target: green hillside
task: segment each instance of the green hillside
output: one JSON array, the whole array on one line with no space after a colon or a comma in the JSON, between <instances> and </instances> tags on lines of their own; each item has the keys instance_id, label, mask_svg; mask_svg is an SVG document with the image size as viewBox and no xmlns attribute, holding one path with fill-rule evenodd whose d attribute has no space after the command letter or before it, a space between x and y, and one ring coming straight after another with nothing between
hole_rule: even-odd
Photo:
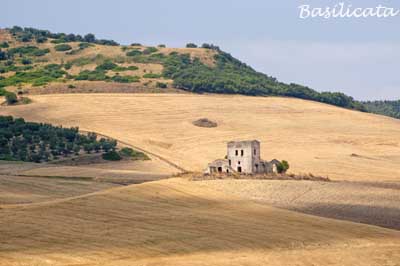
<instances>
[{"instance_id":1,"label":"green hillside","mask_svg":"<svg viewBox=\"0 0 400 266\"><path fill-rule=\"evenodd\" d=\"M0 94L7 94L5 90L16 93L22 90L28 92L32 88L46 88L55 84L60 84L71 90L95 81L97 86L101 86L102 82L112 91L117 87L111 84L123 83L127 86L133 86L161 91L167 89L178 89L198 93L211 93L238 94L260 96L282 96L299 98L321 102L346 108L383 114L398 117L399 113L395 106L381 103L362 103L342 93L336 92L318 92L310 88L297 84L287 84L279 81L275 78L259 72L223 51L218 47L211 44L203 44L200 48L193 44L188 44L186 48L168 48L163 45L152 47L145 46L135 43L128 45L120 45L112 40L99 40L92 33L84 36L72 34L57 33L31 28L15 27L0 31L0 88Z\"/></svg>"},{"instance_id":2,"label":"green hillside","mask_svg":"<svg viewBox=\"0 0 400 266\"><path fill-rule=\"evenodd\" d=\"M400 100L396 100L392 101L371 101L363 102L363 104L368 112L384 115L400 119Z\"/></svg>"}]
</instances>

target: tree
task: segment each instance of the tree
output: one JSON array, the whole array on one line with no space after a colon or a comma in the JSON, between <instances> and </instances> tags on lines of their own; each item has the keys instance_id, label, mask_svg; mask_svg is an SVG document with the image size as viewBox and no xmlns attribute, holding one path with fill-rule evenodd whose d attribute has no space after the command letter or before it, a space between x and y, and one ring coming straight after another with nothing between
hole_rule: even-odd
<instances>
[{"instance_id":1,"label":"tree","mask_svg":"<svg viewBox=\"0 0 400 266\"><path fill-rule=\"evenodd\" d=\"M196 44L192 43L188 43L187 45L186 43L186 48L197 48L198 46Z\"/></svg>"},{"instance_id":2,"label":"tree","mask_svg":"<svg viewBox=\"0 0 400 266\"><path fill-rule=\"evenodd\" d=\"M286 161L284 160L278 164L277 165L277 169L278 173L286 173L289 168L289 163Z\"/></svg>"},{"instance_id":3,"label":"tree","mask_svg":"<svg viewBox=\"0 0 400 266\"><path fill-rule=\"evenodd\" d=\"M84 36L84 41L90 43L92 43L96 41L95 35L91 33L87 34Z\"/></svg>"},{"instance_id":4,"label":"tree","mask_svg":"<svg viewBox=\"0 0 400 266\"><path fill-rule=\"evenodd\" d=\"M0 60L6 60L7 58L7 54L4 50L3 52L0 48Z\"/></svg>"},{"instance_id":5,"label":"tree","mask_svg":"<svg viewBox=\"0 0 400 266\"><path fill-rule=\"evenodd\" d=\"M79 155L79 153L81 149L82 148L78 145L74 145L73 152L74 150L75 155Z\"/></svg>"},{"instance_id":6,"label":"tree","mask_svg":"<svg viewBox=\"0 0 400 266\"><path fill-rule=\"evenodd\" d=\"M7 104L12 105L18 102L18 99L15 93L11 92L7 92L5 95L6 100Z\"/></svg>"}]
</instances>

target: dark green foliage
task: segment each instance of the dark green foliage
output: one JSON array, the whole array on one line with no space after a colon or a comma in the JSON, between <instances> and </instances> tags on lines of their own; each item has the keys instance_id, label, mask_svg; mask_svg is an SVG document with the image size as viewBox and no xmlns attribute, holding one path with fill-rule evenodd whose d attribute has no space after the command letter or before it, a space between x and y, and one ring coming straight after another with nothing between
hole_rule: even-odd
<instances>
[{"instance_id":1,"label":"dark green foliage","mask_svg":"<svg viewBox=\"0 0 400 266\"><path fill-rule=\"evenodd\" d=\"M44 55L50 52L50 49L46 48L44 49L39 49L33 52L32 55L37 56L39 57Z\"/></svg>"},{"instance_id":2,"label":"dark green foliage","mask_svg":"<svg viewBox=\"0 0 400 266\"><path fill-rule=\"evenodd\" d=\"M9 46L8 42L4 41L5 42L0 43L0 48L8 48Z\"/></svg>"},{"instance_id":3,"label":"dark green foliage","mask_svg":"<svg viewBox=\"0 0 400 266\"><path fill-rule=\"evenodd\" d=\"M158 47L161 48L165 48L167 46L164 44L159 44Z\"/></svg>"},{"instance_id":4,"label":"dark green foliage","mask_svg":"<svg viewBox=\"0 0 400 266\"><path fill-rule=\"evenodd\" d=\"M17 85L23 83L30 83L36 86L40 86L52 81L54 81L63 76L66 72L61 69L61 65L54 64L50 64L42 68L35 70L23 72L18 72L14 75L3 80L0 80L0 87L10 86Z\"/></svg>"},{"instance_id":5,"label":"dark green foliage","mask_svg":"<svg viewBox=\"0 0 400 266\"><path fill-rule=\"evenodd\" d=\"M169 86L165 83L161 82L157 82L156 85L157 88L166 88Z\"/></svg>"},{"instance_id":6,"label":"dark green foliage","mask_svg":"<svg viewBox=\"0 0 400 266\"><path fill-rule=\"evenodd\" d=\"M198 46L196 44L192 43L188 43L187 45L186 43L186 48L197 48Z\"/></svg>"},{"instance_id":7,"label":"dark green foliage","mask_svg":"<svg viewBox=\"0 0 400 266\"><path fill-rule=\"evenodd\" d=\"M95 41L96 39L94 34L89 33L84 36L84 41L90 43L96 42Z\"/></svg>"},{"instance_id":8,"label":"dark green foliage","mask_svg":"<svg viewBox=\"0 0 400 266\"><path fill-rule=\"evenodd\" d=\"M150 54L154 53L158 51L158 49L154 47L147 47L143 52L143 54L147 55Z\"/></svg>"},{"instance_id":9,"label":"dark green foliage","mask_svg":"<svg viewBox=\"0 0 400 266\"><path fill-rule=\"evenodd\" d=\"M72 63L71 62L67 62L69 63L64 64L64 69L68 70L72 67Z\"/></svg>"},{"instance_id":10,"label":"dark green foliage","mask_svg":"<svg viewBox=\"0 0 400 266\"><path fill-rule=\"evenodd\" d=\"M175 53L171 53L169 57L164 61L164 76L174 80L174 85L178 88L200 93L205 92L216 93L237 94L267 96L271 95L293 97L322 102L348 108L364 111L363 105L343 93L334 93L326 92L320 93L307 87L295 84L287 84L279 82L274 78L261 73L257 72L245 64L234 58L229 54L223 52L219 52L215 57L216 67L211 67L204 64L198 59L192 60L188 54L182 55ZM207 49L218 49L213 46L209 45Z\"/></svg>"},{"instance_id":11,"label":"dark green foliage","mask_svg":"<svg viewBox=\"0 0 400 266\"><path fill-rule=\"evenodd\" d=\"M127 147L125 147L120 150L119 154L124 157L128 157L134 160L150 160L150 159L146 154L132 149Z\"/></svg>"},{"instance_id":12,"label":"dark green foliage","mask_svg":"<svg viewBox=\"0 0 400 266\"><path fill-rule=\"evenodd\" d=\"M78 128L69 128L55 127L49 124L25 122L22 118L15 119L10 116L0 116L0 160L16 160L38 162L53 160L61 156L66 157L74 153L79 154L80 150L85 148L87 152L98 151L108 152L114 150L117 144L116 140L106 139L102 138L99 142L97 139L97 135L90 132L87 136L78 133Z\"/></svg>"},{"instance_id":13,"label":"dark green foliage","mask_svg":"<svg viewBox=\"0 0 400 266\"><path fill-rule=\"evenodd\" d=\"M0 61L7 60L8 58L8 53L4 51L3 52L0 48Z\"/></svg>"},{"instance_id":14,"label":"dark green foliage","mask_svg":"<svg viewBox=\"0 0 400 266\"><path fill-rule=\"evenodd\" d=\"M277 169L278 173L286 173L289 168L289 163L286 161L285 160L281 161L278 165L277 163Z\"/></svg>"},{"instance_id":15,"label":"dark green foliage","mask_svg":"<svg viewBox=\"0 0 400 266\"><path fill-rule=\"evenodd\" d=\"M122 159L122 158L119 154L118 152L114 151L110 151L105 153L102 155L102 157L104 160L114 161L118 161Z\"/></svg>"},{"instance_id":16,"label":"dark green foliage","mask_svg":"<svg viewBox=\"0 0 400 266\"><path fill-rule=\"evenodd\" d=\"M96 67L96 70L111 70L117 67L117 65L110 60L106 60L106 61Z\"/></svg>"},{"instance_id":17,"label":"dark green foliage","mask_svg":"<svg viewBox=\"0 0 400 266\"><path fill-rule=\"evenodd\" d=\"M54 47L56 51L67 51L72 49L72 47L70 45L66 44L60 44L58 45L57 45Z\"/></svg>"},{"instance_id":18,"label":"dark green foliage","mask_svg":"<svg viewBox=\"0 0 400 266\"><path fill-rule=\"evenodd\" d=\"M68 87L69 89L73 89L77 87L72 84L69 84Z\"/></svg>"},{"instance_id":19,"label":"dark green foliage","mask_svg":"<svg viewBox=\"0 0 400 266\"><path fill-rule=\"evenodd\" d=\"M17 95L15 93L11 92L8 92L8 91L4 94L5 96L5 98L8 105L12 105L17 103L18 101Z\"/></svg>"},{"instance_id":20,"label":"dark green foliage","mask_svg":"<svg viewBox=\"0 0 400 266\"><path fill-rule=\"evenodd\" d=\"M99 39L101 40L96 40L95 42L96 44L105 45L114 46L118 46L120 45L116 42L112 40Z\"/></svg>"},{"instance_id":21,"label":"dark green foliage","mask_svg":"<svg viewBox=\"0 0 400 266\"><path fill-rule=\"evenodd\" d=\"M121 72L131 70L129 71L134 71L140 69L136 66L130 66L126 67L120 66L118 66L114 68L113 71L117 72Z\"/></svg>"},{"instance_id":22,"label":"dark green foliage","mask_svg":"<svg viewBox=\"0 0 400 266\"><path fill-rule=\"evenodd\" d=\"M22 57L21 62L23 65L27 65L32 64L32 61L28 58L23 58Z\"/></svg>"},{"instance_id":23,"label":"dark green foliage","mask_svg":"<svg viewBox=\"0 0 400 266\"><path fill-rule=\"evenodd\" d=\"M79 48L82 50L87 48L93 46L93 44L85 42L81 42L80 44L79 42Z\"/></svg>"},{"instance_id":24,"label":"dark green foliage","mask_svg":"<svg viewBox=\"0 0 400 266\"><path fill-rule=\"evenodd\" d=\"M385 100L387 101L371 101L363 102L364 106L365 106L367 111L373 113L384 115L400 119L400 100L395 100L391 101Z\"/></svg>"},{"instance_id":25,"label":"dark green foliage","mask_svg":"<svg viewBox=\"0 0 400 266\"><path fill-rule=\"evenodd\" d=\"M219 47L215 45L211 44L204 43L201 47L205 49L209 49L217 51L221 51Z\"/></svg>"},{"instance_id":26,"label":"dark green foliage","mask_svg":"<svg viewBox=\"0 0 400 266\"><path fill-rule=\"evenodd\" d=\"M83 37L80 35L60 33L51 33L50 31L37 29L33 28L25 28L14 26L12 29L8 29L10 33L20 41L31 41L34 37L38 43L45 42L47 38L56 39L51 42L55 43L76 42L80 42L84 41L86 42L99 44L106 45L119 45L118 43L112 40L103 40L105 39L100 40L96 39L95 35L89 33Z\"/></svg>"},{"instance_id":27,"label":"dark green foliage","mask_svg":"<svg viewBox=\"0 0 400 266\"><path fill-rule=\"evenodd\" d=\"M95 71L83 70L85 71L81 71L75 78L75 80L81 80L98 81L103 81L108 79L108 78L103 70L93 70Z\"/></svg>"},{"instance_id":28,"label":"dark green foliage","mask_svg":"<svg viewBox=\"0 0 400 266\"><path fill-rule=\"evenodd\" d=\"M12 65L0 66L0 73L5 73L11 71L19 72L29 70L33 68L32 66L28 65L21 66L17 66L10 64ZM1 82L0 84L1 86Z\"/></svg>"},{"instance_id":29,"label":"dark green foliage","mask_svg":"<svg viewBox=\"0 0 400 266\"><path fill-rule=\"evenodd\" d=\"M159 78L163 76L161 74L147 73L143 75L143 78Z\"/></svg>"},{"instance_id":30,"label":"dark green foliage","mask_svg":"<svg viewBox=\"0 0 400 266\"><path fill-rule=\"evenodd\" d=\"M137 49L129 51L125 54L128 56L138 56L144 54L139 50L135 50Z\"/></svg>"},{"instance_id":31,"label":"dark green foliage","mask_svg":"<svg viewBox=\"0 0 400 266\"><path fill-rule=\"evenodd\" d=\"M14 57L16 55L20 55L20 56L24 55L29 56L42 56L50 52L51 51L47 48L43 49L39 49L38 47L34 46L22 46L18 47L12 48L8 50L8 53L10 57Z\"/></svg>"},{"instance_id":32,"label":"dark green foliage","mask_svg":"<svg viewBox=\"0 0 400 266\"><path fill-rule=\"evenodd\" d=\"M48 40L47 37L41 36L40 36L36 38L36 42L39 43L44 43Z\"/></svg>"},{"instance_id":33,"label":"dark green foliage","mask_svg":"<svg viewBox=\"0 0 400 266\"><path fill-rule=\"evenodd\" d=\"M139 82L140 80L140 78L136 76L124 76L116 75L112 77L111 80L115 82L122 83L128 83Z\"/></svg>"},{"instance_id":34,"label":"dark green foliage","mask_svg":"<svg viewBox=\"0 0 400 266\"><path fill-rule=\"evenodd\" d=\"M52 40L51 43L55 44L59 44L66 43L66 40L62 39L54 39L56 40Z\"/></svg>"},{"instance_id":35,"label":"dark green foliage","mask_svg":"<svg viewBox=\"0 0 400 266\"><path fill-rule=\"evenodd\" d=\"M142 44L138 43L132 43L131 46L142 46Z\"/></svg>"}]
</instances>

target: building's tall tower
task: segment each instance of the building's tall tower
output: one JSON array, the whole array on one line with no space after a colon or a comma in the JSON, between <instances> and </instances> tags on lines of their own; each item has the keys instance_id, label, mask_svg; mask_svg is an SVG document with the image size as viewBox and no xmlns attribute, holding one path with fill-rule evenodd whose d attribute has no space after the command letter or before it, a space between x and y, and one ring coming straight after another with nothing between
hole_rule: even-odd
<instances>
[{"instance_id":1,"label":"building's tall tower","mask_svg":"<svg viewBox=\"0 0 400 266\"><path fill-rule=\"evenodd\" d=\"M234 170L241 173L246 173L250 174L259 172L260 162L260 142L256 140L250 141L232 141L227 144L227 157L230 167Z\"/></svg>"}]
</instances>

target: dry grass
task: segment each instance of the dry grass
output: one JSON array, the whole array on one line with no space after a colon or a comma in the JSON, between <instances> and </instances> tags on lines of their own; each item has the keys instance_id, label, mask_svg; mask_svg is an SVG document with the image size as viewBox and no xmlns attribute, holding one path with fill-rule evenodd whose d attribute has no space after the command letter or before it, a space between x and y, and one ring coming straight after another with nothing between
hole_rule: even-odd
<instances>
[{"instance_id":1,"label":"dry grass","mask_svg":"<svg viewBox=\"0 0 400 266\"><path fill-rule=\"evenodd\" d=\"M16 176L0 175L0 205L19 204L24 204L42 202L63 198L71 197L90 193L118 186L115 183L96 182L83 178L74 178L69 179L57 177L48 177L48 178L24 176Z\"/></svg>"},{"instance_id":2,"label":"dry grass","mask_svg":"<svg viewBox=\"0 0 400 266\"><path fill-rule=\"evenodd\" d=\"M171 179L104 191L70 199L28 205L23 207L3 208L0 212L0 265L14 266L33 265L187 265L269 265L312 265L397 265L400 260L400 236L398 232L375 227L308 216L277 209L220 193L206 188L200 188L195 183L179 179Z\"/></svg>"},{"instance_id":3,"label":"dry grass","mask_svg":"<svg viewBox=\"0 0 400 266\"><path fill-rule=\"evenodd\" d=\"M191 171L201 171L212 160L225 157L226 141L241 139L257 139L261 141L262 157L268 160L275 158L288 160L291 166L290 171L294 173L311 173L335 180L399 181L400 171L400 152L399 148L400 120L343 109L319 103L295 99L213 95L171 94L81 94L77 95L47 95L31 97L34 103L26 106L2 107L0 113L23 117L28 120L49 122L69 126L78 126L83 129L103 133L155 153ZM191 123L200 117L206 117L218 123L217 128L198 128Z\"/></svg>"},{"instance_id":4,"label":"dry grass","mask_svg":"<svg viewBox=\"0 0 400 266\"><path fill-rule=\"evenodd\" d=\"M310 214L337 219L343 219L358 222L377 225L400 230L400 208L398 203L400 202L400 183L371 183L349 182L322 182L300 181L278 180L234 180L218 180L196 181L196 185L200 187L211 188L223 192L239 196L269 205Z\"/></svg>"}]
</instances>

